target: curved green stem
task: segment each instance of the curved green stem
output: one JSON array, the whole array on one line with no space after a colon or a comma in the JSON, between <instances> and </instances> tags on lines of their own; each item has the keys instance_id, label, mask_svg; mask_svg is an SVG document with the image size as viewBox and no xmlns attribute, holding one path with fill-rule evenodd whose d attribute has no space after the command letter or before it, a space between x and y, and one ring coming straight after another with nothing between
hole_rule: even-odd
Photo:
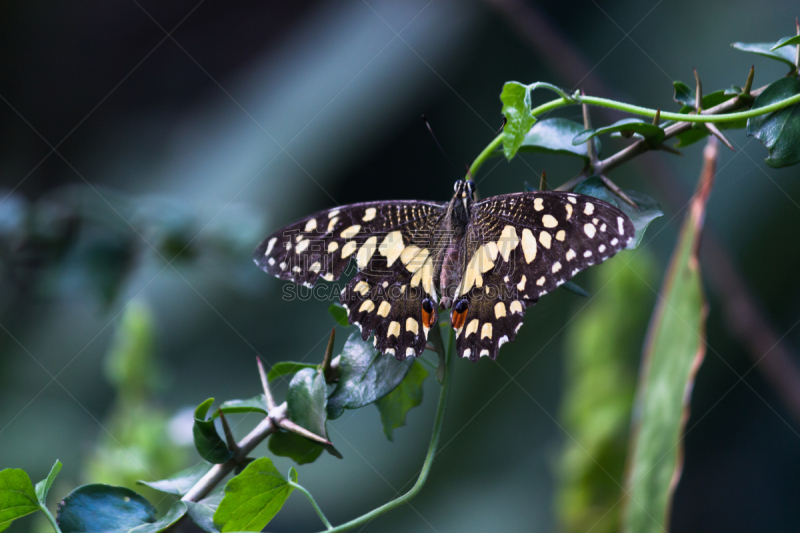
<instances>
[{"instance_id":1,"label":"curved green stem","mask_svg":"<svg viewBox=\"0 0 800 533\"><path fill-rule=\"evenodd\" d=\"M431 439L426 457L419 475L415 484L408 492L373 510L355 519L328 530L331 533L336 533L348 530L368 522L380 515L404 504L418 494L426 482L439 442L443 425L452 374L454 337L451 328L450 343L450 348L445 350L439 326L434 326L430 333L434 346L441 357L445 357L445 370L438 403Z\"/></svg>"},{"instance_id":2,"label":"curved green stem","mask_svg":"<svg viewBox=\"0 0 800 533\"><path fill-rule=\"evenodd\" d=\"M311 494L305 488L298 484L288 479L288 484L305 495L317 513L319 517L328 530L332 530L333 527L320 508Z\"/></svg>"},{"instance_id":3,"label":"curved green stem","mask_svg":"<svg viewBox=\"0 0 800 533\"><path fill-rule=\"evenodd\" d=\"M798 94L762 107L745 111L722 114L685 114L660 111L661 120L672 120L678 122L709 123L736 121L766 114L800 102L800 94ZM584 95L570 100L560 98L545 103L531 110L531 114L536 117L560 107L583 104L609 108L624 112L651 118L655 117L659 110L637 106L603 98ZM480 168L502 143L504 133L499 133L475 159L469 169L467 179L472 179Z\"/></svg>"},{"instance_id":4,"label":"curved green stem","mask_svg":"<svg viewBox=\"0 0 800 533\"><path fill-rule=\"evenodd\" d=\"M61 533L60 529L57 522L49 510L45 505L40 505L40 508L43 512L53 528L56 533Z\"/></svg>"}]
</instances>

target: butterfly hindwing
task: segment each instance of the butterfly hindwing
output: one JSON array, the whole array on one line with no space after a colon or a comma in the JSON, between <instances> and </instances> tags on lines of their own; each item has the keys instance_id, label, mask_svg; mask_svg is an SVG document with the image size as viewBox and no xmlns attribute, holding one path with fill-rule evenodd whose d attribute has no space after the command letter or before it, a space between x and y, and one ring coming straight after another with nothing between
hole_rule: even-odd
<instances>
[{"instance_id":1,"label":"butterfly hindwing","mask_svg":"<svg viewBox=\"0 0 800 533\"><path fill-rule=\"evenodd\" d=\"M609 258L624 248L635 234L631 220L614 206L591 197L572 193L542 191L495 196L473 205L467 248L475 250L469 256L455 300L465 298L471 302L466 320L458 338L459 355L474 358L484 355L494 359L500 346L513 338L521 323L523 310L586 268ZM480 328L476 338L468 343L467 338L476 326ZM486 337L481 334L485 329L492 334Z\"/></svg>"},{"instance_id":2,"label":"butterfly hindwing","mask_svg":"<svg viewBox=\"0 0 800 533\"><path fill-rule=\"evenodd\" d=\"M401 255L391 266L387 265L387 257L374 256L368 267L357 274L342 291L340 301L347 309L350 322L358 326L365 340L374 332L375 346L383 353L392 355L401 360L408 356L418 356L424 351L429 330L422 317L422 299L436 297L432 276L432 259L423 247L416 251L409 245L404 249L408 251L405 256Z\"/></svg>"},{"instance_id":3,"label":"butterfly hindwing","mask_svg":"<svg viewBox=\"0 0 800 533\"><path fill-rule=\"evenodd\" d=\"M372 253L380 243L378 239L394 231L411 233L428 227L442 216L443 208L439 203L417 201L386 201L355 204L322 211L280 229L262 241L254 253L254 261L263 270L282 279L312 287L321 277L327 281L337 280L342 274L351 260L355 259L359 268L365 268Z\"/></svg>"}]
</instances>

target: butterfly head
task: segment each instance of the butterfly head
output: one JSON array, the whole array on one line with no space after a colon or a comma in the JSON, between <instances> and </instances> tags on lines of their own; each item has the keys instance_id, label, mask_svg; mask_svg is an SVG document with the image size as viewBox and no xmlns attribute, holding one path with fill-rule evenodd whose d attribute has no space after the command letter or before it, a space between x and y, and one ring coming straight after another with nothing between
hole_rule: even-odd
<instances>
[{"instance_id":1,"label":"butterfly head","mask_svg":"<svg viewBox=\"0 0 800 533\"><path fill-rule=\"evenodd\" d=\"M471 180L457 180L454 185L454 201L462 204L466 212L469 212L469 205L475 200L476 184Z\"/></svg>"}]
</instances>

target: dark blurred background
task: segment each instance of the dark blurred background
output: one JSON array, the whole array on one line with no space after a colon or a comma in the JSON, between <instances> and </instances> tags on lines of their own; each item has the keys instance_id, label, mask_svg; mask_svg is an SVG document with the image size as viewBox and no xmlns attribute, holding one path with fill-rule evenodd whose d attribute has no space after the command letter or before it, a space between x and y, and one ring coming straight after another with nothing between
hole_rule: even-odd
<instances>
[{"instance_id":1,"label":"dark blurred background","mask_svg":"<svg viewBox=\"0 0 800 533\"><path fill-rule=\"evenodd\" d=\"M671 81L690 81L696 67L707 91L742 84L755 61L755 88L786 74L783 65L731 49L729 43L774 41L793 33L798 4L786 1L743 2L637 1L557 2L417 0L253 2L118 0L101 2L2 2L0 10L0 467L21 467L40 480L57 457L65 466L50 498L56 501L81 482L122 483L163 477L191 463L190 408L211 395L220 400L254 396L260 389L254 359L321 361L331 321L327 302L282 300L282 283L261 273L249 259L254 246L270 231L315 210L356 201L411 198L447 201L456 177L419 118L426 114L447 154L460 169L480 152L501 125L499 94L505 80L544 81L645 106L674 110ZM412 504L372 521L363 531L495 531L612 530L617 514L632 389L649 314L701 164L701 143L686 148L684 157L652 152L610 175L624 187L645 192L661 203L666 216L653 222L642 246L576 278L595 298L557 291L530 310L517 341L505 347L497 363L458 361L443 442L427 486ZM800 526L800 435L796 418L758 369L751 371L754 359L724 318L725 292L709 282L708 354L697 378L685 446L685 472L676 493L671 525L674 531L797 531ZM796 168L769 170L764 147L740 130L729 134L738 152L722 151L707 225L790 354L799 353L800 282L793 277L799 260L800 190ZM373 407L350 412L328 426L343 461L326 454L298 474L336 524L382 504L414 478L426 452L438 385L428 378L424 402L388 443ZM580 160L525 154L513 161L491 160L477 177L482 196L518 191L545 169L553 187L579 172ZM298 496L270 523L269 531L309 531L320 527L308 503ZM580 401L601 386L624 397L608 423ZM594 456L591 424L617 428L601 456ZM41 520L22 519L10 531L47 531ZM592 364L596 372L585 394L573 381ZM594 124L609 123L622 115L593 110ZM258 420L242 416L235 430L241 436ZM591 477L594 460L607 466L610 476ZM604 138L606 156L628 142ZM578 108L569 108L558 115L581 121ZM606 376L600 353L619 371ZM280 457L275 464L284 472L293 463ZM708 282L718 274L707 265Z\"/></svg>"}]
</instances>

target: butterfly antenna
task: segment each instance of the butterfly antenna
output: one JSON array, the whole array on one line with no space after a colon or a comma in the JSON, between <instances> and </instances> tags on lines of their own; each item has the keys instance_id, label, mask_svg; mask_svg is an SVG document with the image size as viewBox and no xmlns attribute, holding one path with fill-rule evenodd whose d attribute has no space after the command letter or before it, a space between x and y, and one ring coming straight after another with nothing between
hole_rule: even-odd
<instances>
[{"instance_id":1,"label":"butterfly antenna","mask_svg":"<svg viewBox=\"0 0 800 533\"><path fill-rule=\"evenodd\" d=\"M455 166L445 152L438 141L426 116L422 114L422 118L431 136L439 149L451 167L458 177L458 179L461 179L461 175L458 171Z\"/></svg>"}]
</instances>

